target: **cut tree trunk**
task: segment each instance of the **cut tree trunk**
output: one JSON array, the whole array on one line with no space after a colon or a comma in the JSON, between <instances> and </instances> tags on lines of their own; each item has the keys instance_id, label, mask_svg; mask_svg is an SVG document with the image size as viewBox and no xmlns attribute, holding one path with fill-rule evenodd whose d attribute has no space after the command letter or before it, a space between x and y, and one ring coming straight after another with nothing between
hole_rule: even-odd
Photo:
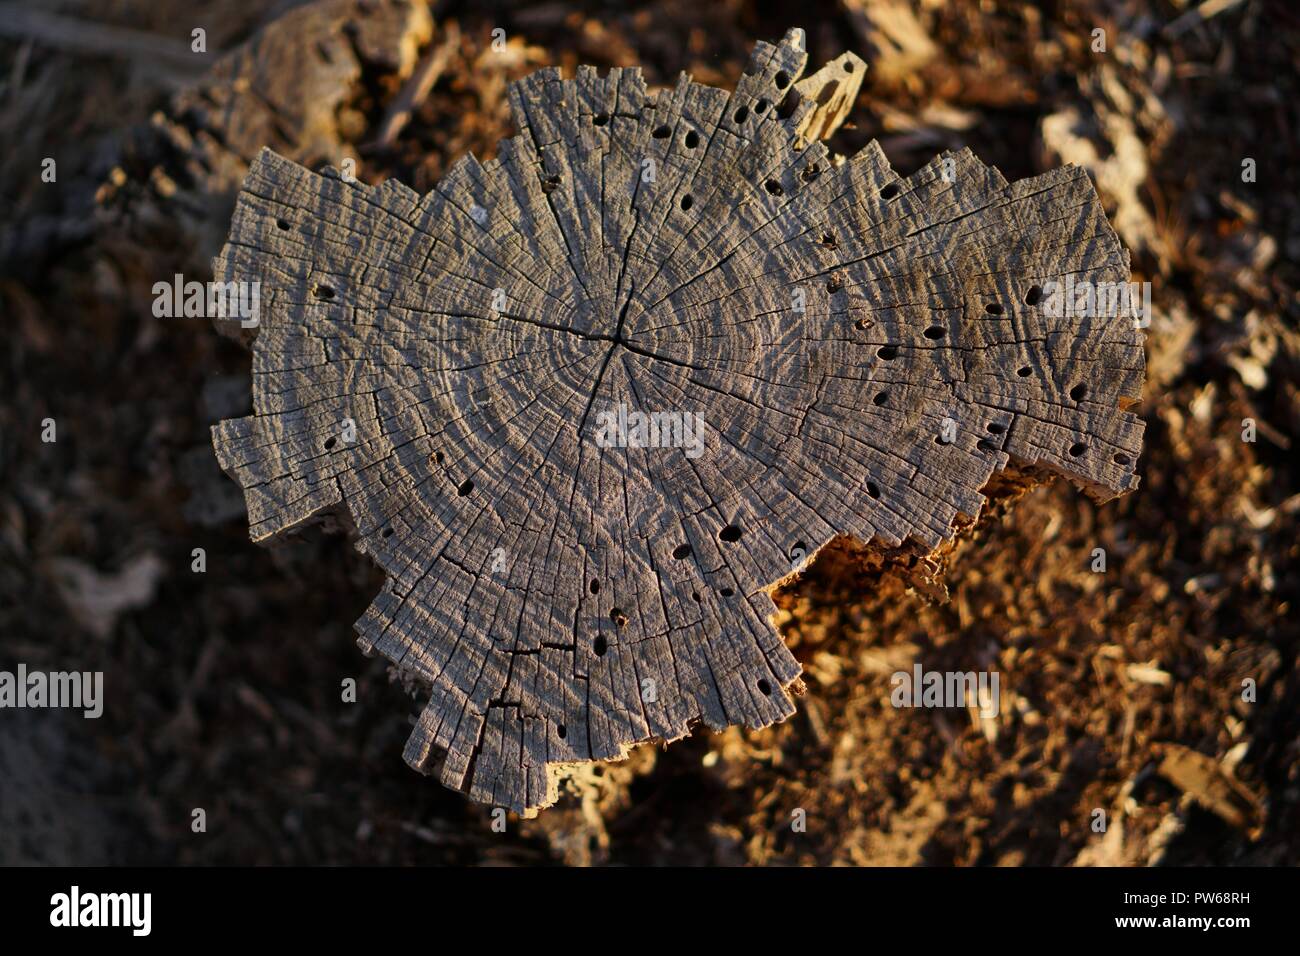
<instances>
[{"instance_id":1,"label":"cut tree trunk","mask_svg":"<svg viewBox=\"0 0 1300 956\"><path fill-rule=\"evenodd\" d=\"M326 512L342 517L386 575L385 587L358 623L359 643L420 678L432 692L406 747L407 761L478 800L524 812L553 802L561 765L618 758L639 741L680 739L695 725L763 727L791 715L800 668L771 622L771 593L832 540L871 550L939 551L982 512L990 479L1011 468L1063 474L1103 500L1135 487L1143 423L1122 408L1140 397L1143 343L1124 296L1085 316L1052 308L1049 282L1116 288L1129 281L1129 263L1083 170L1067 167L1014 185L966 151L942 156L908 178L897 177L874 142L846 162L817 142L797 149L802 130L829 134L844 110L815 95L787 98L806 63L802 30L774 45L760 43L734 94L689 81L651 96L637 69L536 72L511 92L517 134L486 164L467 156L425 197L392 180L374 188L329 171L320 176L265 150L251 168L215 271L218 281L261 281L259 326L253 346L254 414L213 429L219 463L245 489L252 539L267 542Z\"/></svg>"}]
</instances>

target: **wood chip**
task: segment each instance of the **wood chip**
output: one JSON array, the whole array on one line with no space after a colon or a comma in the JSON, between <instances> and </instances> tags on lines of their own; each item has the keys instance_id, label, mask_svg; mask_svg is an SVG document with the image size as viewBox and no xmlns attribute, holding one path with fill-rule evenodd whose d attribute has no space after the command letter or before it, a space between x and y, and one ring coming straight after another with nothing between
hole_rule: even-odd
<instances>
[{"instance_id":1,"label":"wood chip","mask_svg":"<svg viewBox=\"0 0 1300 956\"><path fill-rule=\"evenodd\" d=\"M1169 744L1158 770L1161 776L1186 793L1198 803L1238 829L1250 831L1257 827L1262 817L1262 810L1257 797L1215 759L1178 744Z\"/></svg>"}]
</instances>

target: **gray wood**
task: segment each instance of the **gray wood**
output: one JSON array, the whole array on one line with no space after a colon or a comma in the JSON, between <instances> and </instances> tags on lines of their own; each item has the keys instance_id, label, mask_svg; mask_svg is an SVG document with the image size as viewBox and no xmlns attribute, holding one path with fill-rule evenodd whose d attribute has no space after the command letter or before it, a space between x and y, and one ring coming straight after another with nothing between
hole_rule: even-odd
<instances>
[{"instance_id":1,"label":"gray wood","mask_svg":"<svg viewBox=\"0 0 1300 956\"><path fill-rule=\"evenodd\" d=\"M487 163L468 157L425 197L393 181L377 187L312 173L265 150L249 170L215 274L220 281L261 280L262 318L253 347L254 414L214 428L217 458L246 493L252 539L267 542L328 511L349 519L359 547L384 569L387 584L357 624L360 645L418 676L432 692L406 747L407 762L480 800L524 812L553 802L563 764L619 758L639 741L681 739L694 725L763 727L791 715L799 666L772 625L771 589L798 571L792 551L815 552L835 539L928 555L981 513L989 480L1006 469L1038 469L1064 476L1104 499L1135 487L1143 423L1122 408L1140 396L1144 350L1126 305L1095 318L1051 317L1025 295L1056 277L1126 283L1130 267L1085 173L1070 167L1011 185L967 151L944 155L906 179L895 175L876 144L840 163L818 142L795 148L818 97L779 109L806 64L799 30L775 46L760 43L734 94L690 82L650 95L637 70L537 72L513 88L518 133ZM707 425L701 455L680 447L603 447L597 440L601 415L621 405L632 411L699 414ZM945 417L957 424L951 443L938 441Z\"/></svg>"}]
</instances>

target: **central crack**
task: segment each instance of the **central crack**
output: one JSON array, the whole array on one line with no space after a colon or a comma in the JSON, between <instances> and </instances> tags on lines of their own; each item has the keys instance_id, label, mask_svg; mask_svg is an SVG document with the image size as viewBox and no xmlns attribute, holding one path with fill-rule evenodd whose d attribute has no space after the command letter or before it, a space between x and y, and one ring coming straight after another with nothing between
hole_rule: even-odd
<instances>
[{"instance_id":1,"label":"central crack","mask_svg":"<svg viewBox=\"0 0 1300 956\"><path fill-rule=\"evenodd\" d=\"M691 363L667 356L636 344L624 337L624 330L634 291L629 289L628 296L619 312L618 320L612 334L581 331L569 326L520 315L501 313L499 317L572 335L583 340L610 342L610 347L605 355L578 426L577 435L582 434L611 359L619 347L651 359L691 370L698 370Z\"/></svg>"},{"instance_id":2,"label":"central crack","mask_svg":"<svg viewBox=\"0 0 1300 956\"><path fill-rule=\"evenodd\" d=\"M584 431L588 417L608 366L614 352L620 345L635 351L622 337L622 331L631 302L631 291L620 312L613 336L610 338L613 343L606 353L577 430L577 434L580 438Z\"/></svg>"}]
</instances>

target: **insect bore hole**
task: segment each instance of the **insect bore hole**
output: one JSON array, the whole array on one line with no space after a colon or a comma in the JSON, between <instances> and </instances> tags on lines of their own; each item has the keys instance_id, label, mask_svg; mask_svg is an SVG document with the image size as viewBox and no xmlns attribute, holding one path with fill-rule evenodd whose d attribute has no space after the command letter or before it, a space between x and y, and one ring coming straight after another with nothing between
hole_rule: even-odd
<instances>
[{"instance_id":1,"label":"insect bore hole","mask_svg":"<svg viewBox=\"0 0 1300 956\"><path fill-rule=\"evenodd\" d=\"M719 539L726 543L733 543L737 541L741 538L742 533L740 528L734 525L729 524L721 529L718 535Z\"/></svg>"}]
</instances>

